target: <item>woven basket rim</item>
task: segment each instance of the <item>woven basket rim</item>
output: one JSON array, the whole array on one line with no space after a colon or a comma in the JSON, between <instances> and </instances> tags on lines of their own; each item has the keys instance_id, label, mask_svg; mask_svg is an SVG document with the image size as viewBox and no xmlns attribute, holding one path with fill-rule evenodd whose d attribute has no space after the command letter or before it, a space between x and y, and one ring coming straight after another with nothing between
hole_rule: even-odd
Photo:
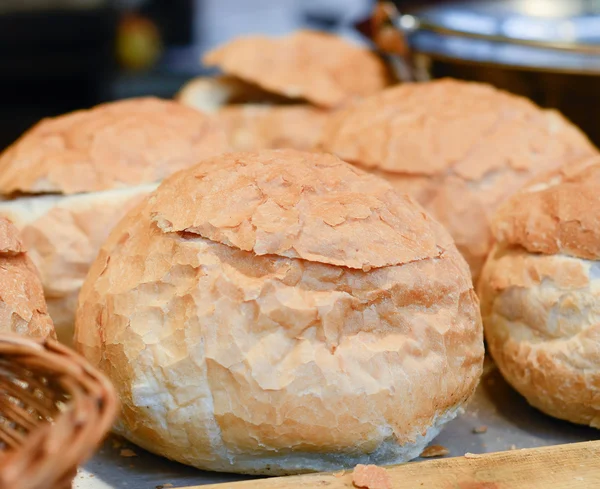
<instances>
[{"instance_id":1,"label":"woven basket rim","mask_svg":"<svg viewBox=\"0 0 600 489\"><path fill-rule=\"evenodd\" d=\"M92 366L80 355L52 339L36 339L3 332L0 336L0 370L0 381L6 388L0 390L1 405L9 410L0 414L5 420L12 416L13 422L0 423L0 433L13 436L12 430L24 438L21 444L5 446L4 452L0 452L0 489L18 487L24 489L57 489L69 486L78 466L87 460L110 429L119 409L116 391L105 375ZM53 413L50 418L44 416L52 405ZM26 379L16 378L24 372L30 374ZM30 430L26 429L15 419L23 421ZM32 419L24 420L24 413L28 413Z\"/></svg>"}]
</instances>

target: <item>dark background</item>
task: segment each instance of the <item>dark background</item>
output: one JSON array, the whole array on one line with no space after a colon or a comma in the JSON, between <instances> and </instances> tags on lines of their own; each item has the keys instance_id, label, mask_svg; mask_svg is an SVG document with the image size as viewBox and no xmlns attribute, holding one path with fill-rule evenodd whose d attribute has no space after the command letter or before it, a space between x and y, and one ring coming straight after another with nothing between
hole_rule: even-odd
<instances>
[{"instance_id":1,"label":"dark background","mask_svg":"<svg viewBox=\"0 0 600 489\"><path fill-rule=\"evenodd\" d=\"M190 78L204 72L199 60L203 51L239 32L244 33L259 31L277 35L302 26L349 33L356 18L347 18L347 6L352 5L354 17L367 14L372 8L372 0L116 0L0 0L0 150L12 142L29 127L42 118L116 99L134 96L151 95L170 97ZM123 28L124 18L132 15L152 24L159 36L161 45L160 56L149 66L133 69L120 61L117 39ZM267 18L272 12L274 21Z\"/></svg>"}]
</instances>

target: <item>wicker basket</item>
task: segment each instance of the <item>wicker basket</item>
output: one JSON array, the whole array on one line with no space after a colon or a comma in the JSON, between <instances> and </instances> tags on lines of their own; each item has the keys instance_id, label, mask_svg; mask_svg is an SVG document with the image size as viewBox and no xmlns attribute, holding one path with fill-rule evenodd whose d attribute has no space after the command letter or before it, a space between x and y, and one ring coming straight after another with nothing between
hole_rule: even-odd
<instances>
[{"instance_id":1,"label":"wicker basket","mask_svg":"<svg viewBox=\"0 0 600 489\"><path fill-rule=\"evenodd\" d=\"M60 489L70 487L77 470L77 466L88 458L110 428L117 412L117 402L114 390L106 378L94 369L80 356L53 340L39 340L1 333L0 338L0 489Z\"/></svg>"}]
</instances>

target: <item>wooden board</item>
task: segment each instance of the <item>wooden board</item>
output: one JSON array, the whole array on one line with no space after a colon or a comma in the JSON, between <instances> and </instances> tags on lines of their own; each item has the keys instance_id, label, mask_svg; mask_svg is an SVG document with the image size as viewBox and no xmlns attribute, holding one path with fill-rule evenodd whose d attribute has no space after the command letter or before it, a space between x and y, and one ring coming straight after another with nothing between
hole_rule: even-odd
<instances>
[{"instance_id":1,"label":"wooden board","mask_svg":"<svg viewBox=\"0 0 600 489\"><path fill-rule=\"evenodd\" d=\"M387 471L391 479L393 489L411 489L415 488L438 489L563 489L600 488L600 441L594 441L531 449L527 449L442 459L438 459L389 467ZM314 474L253 480L239 482L191 487L186 489L277 489L310 488L345 489L352 488L352 471L330 474Z\"/></svg>"}]
</instances>

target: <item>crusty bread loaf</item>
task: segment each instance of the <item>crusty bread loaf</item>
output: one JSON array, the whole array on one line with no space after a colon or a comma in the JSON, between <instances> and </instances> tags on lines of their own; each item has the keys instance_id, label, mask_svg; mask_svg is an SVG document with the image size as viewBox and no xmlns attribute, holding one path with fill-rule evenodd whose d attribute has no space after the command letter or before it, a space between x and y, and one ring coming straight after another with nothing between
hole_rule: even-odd
<instances>
[{"instance_id":1,"label":"crusty bread loaf","mask_svg":"<svg viewBox=\"0 0 600 489\"><path fill-rule=\"evenodd\" d=\"M389 184L330 155L282 150L221 155L171 177L115 227L90 271L80 294L75 337L78 350L110 377L119 392L124 412L116 430L149 451L204 469L257 474L283 474L350 467L358 463L394 464L416 457L446 422L455 417L475 390L482 369L483 342L478 303L467 266L445 230L408 197L399 195Z\"/></svg>"},{"instance_id":2,"label":"crusty bread loaf","mask_svg":"<svg viewBox=\"0 0 600 489\"><path fill-rule=\"evenodd\" d=\"M178 100L187 105L212 114L225 129L231 148L238 151L257 151L263 149L290 148L302 150L313 150L318 142L330 110L357 98L377 92L389 84L390 80L385 66L376 54L333 35L309 31L300 31L282 38L269 38L261 36L251 36L236 39L208 53L204 61L210 65L217 65L226 75L214 78L200 77L189 81L177 95Z\"/></svg>"},{"instance_id":3,"label":"crusty bread loaf","mask_svg":"<svg viewBox=\"0 0 600 489\"><path fill-rule=\"evenodd\" d=\"M411 194L449 230L462 254L467 259L476 280L492 243L489 220L500 203L537 174L597 152L584 134L555 111L541 109L528 100L483 84L444 79L425 83L407 84L387 89L337 113L329 119L323 134L321 148L387 178L399 190Z\"/></svg>"},{"instance_id":4,"label":"crusty bread loaf","mask_svg":"<svg viewBox=\"0 0 600 489\"><path fill-rule=\"evenodd\" d=\"M227 150L225 135L206 115L177 103L150 98L143 98L111 103L42 121L27 132L0 156L0 192L5 198L0 204L0 215L8 216L21 230L23 240L40 272L49 307L60 340L69 343L72 336L77 294L90 265L114 224L144 195L156 187L157 182L173 172L194 164L203 158Z\"/></svg>"},{"instance_id":5,"label":"crusty bread loaf","mask_svg":"<svg viewBox=\"0 0 600 489\"><path fill-rule=\"evenodd\" d=\"M597 400L600 393L600 192L600 157L594 157L561 168L537 180L503 204L493 222L493 231L498 243L486 263L479 284L482 312L489 349L503 375L532 405L555 417L600 428L600 405Z\"/></svg>"},{"instance_id":6,"label":"crusty bread loaf","mask_svg":"<svg viewBox=\"0 0 600 489\"><path fill-rule=\"evenodd\" d=\"M363 97L377 92L389 84L389 73L383 61L374 53L364 48L354 45L335 35L315 31L301 30L281 38L273 38L262 36L252 36L240 37L207 53L202 60L208 66L217 66L225 73L261 87L266 91L286 96L291 99L300 99L324 108L335 108L347 103L358 97Z\"/></svg>"},{"instance_id":7,"label":"crusty bread loaf","mask_svg":"<svg viewBox=\"0 0 600 489\"><path fill-rule=\"evenodd\" d=\"M55 333L52 321L48 314L41 284L35 267L27 256L25 249L15 227L8 219L0 217L0 333L11 332L34 337L46 338L50 337L55 338Z\"/></svg>"}]
</instances>

